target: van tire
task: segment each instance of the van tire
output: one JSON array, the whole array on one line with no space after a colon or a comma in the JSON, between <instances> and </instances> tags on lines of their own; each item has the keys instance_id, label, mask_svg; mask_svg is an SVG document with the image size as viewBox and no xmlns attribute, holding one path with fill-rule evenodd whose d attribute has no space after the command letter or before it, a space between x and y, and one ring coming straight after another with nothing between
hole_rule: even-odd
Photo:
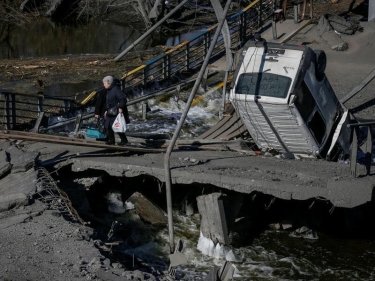
<instances>
[{"instance_id":1,"label":"van tire","mask_svg":"<svg viewBox=\"0 0 375 281\"><path fill-rule=\"evenodd\" d=\"M327 58L325 52L322 50L314 50L315 56L316 56L315 73L318 80L320 80L324 77L324 73L326 68L327 62Z\"/></svg>"}]
</instances>

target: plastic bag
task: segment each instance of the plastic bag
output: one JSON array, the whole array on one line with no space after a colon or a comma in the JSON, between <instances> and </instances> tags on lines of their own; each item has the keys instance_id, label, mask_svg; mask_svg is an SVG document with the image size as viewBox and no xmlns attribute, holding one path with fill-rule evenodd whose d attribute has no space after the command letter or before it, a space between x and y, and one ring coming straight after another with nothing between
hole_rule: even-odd
<instances>
[{"instance_id":1,"label":"plastic bag","mask_svg":"<svg viewBox=\"0 0 375 281\"><path fill-rule=\"evenodd\" d=\"M118 133L122 133L126 132L126 124L124 116L122 113L119 113L116 118L112 126L113 131Z\"/></svg>"}]
</instances>

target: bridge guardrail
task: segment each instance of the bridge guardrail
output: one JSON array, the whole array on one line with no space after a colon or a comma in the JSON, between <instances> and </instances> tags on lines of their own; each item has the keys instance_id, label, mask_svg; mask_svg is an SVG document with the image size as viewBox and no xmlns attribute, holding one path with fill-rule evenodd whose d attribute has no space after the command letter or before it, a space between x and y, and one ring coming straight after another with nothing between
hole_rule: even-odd
<instances>
[{"instance_id":1,"label":"bridge guardrail","mask_svg":"<svg viewBox=\"0 0 375 281\"><path fill-rule=\"evenodd\" d=\"M0 102L2 102L4 106L0 108L0 115L2 119L0 123L0 128L4 126L4 129L20 129L29 128L42 112L46 117L50 117L54 115L71 113L76 100L63 98L48 96L40 94L26 94L9 92L5 91L6 92L0 92Z\"/></svg>"},{"instance_id":2,"label":"bridge guardrail","mask_svg":"<svg viewBox=\"0 0 375 281\"><path fill-rule=\"evenodd\" d=\"M174 47L164 53L140 66L126 73L121 77L122 87L129 100L135 97L154 93L173 84L177 84L184 72L197 70L202 64L210 46L217 24L203 30L189 41L185 41ZM260 28L265 21L273 15L274 9L274 1L270 0L256 0L239 12L227 18L228 25L231 36L232 48L239 47L247 41L254 32ZM211 57L213 58L224 53L225 49L223 37L221 35L215 43L215 47Z\"/></svg>"}]
</instances>

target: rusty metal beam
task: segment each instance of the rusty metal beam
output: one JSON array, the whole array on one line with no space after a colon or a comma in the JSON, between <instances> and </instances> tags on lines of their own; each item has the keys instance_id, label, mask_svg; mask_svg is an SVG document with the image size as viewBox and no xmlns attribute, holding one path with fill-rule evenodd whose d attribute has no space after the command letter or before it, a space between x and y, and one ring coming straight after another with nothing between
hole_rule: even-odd
<instances>
[{"instance_id":1,"label":"rusty metal beam","mask_svg":"<svg viewBox=\"0 0 375 281\"><path fill-rule=\"evenodd\" d=\"M119 146L109 145L104 144L94 141L90 141L83 139L79 139L64 137L50 135L46 135L33 133L6 130L4 131L0 131L0 139L10 139L25 140L39 142L46 142L62 144L68 145L83 146L109 149L113 150L130 151L146 153L156 153L165 152L165 149L147 148L137 147L130 145Z\"/></svg>"}]
</instances>

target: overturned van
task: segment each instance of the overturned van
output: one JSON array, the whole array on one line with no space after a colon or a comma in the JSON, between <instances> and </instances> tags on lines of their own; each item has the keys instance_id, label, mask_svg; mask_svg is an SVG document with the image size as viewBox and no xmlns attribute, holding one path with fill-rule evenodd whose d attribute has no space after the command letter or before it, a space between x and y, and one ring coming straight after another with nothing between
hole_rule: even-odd
<instances>
[{"instance_id":1,"label":"overturned van","mask_svg":"<svg viewBox=\"0 0 375 281\"><path fill-rule=\"evenodd\" d=\"M272 149L282 152L288 152L311 155L317 157L327 157L334 150L336 155L340 149L348 154L349 146L349 133L344 125L347 121L347 111L341 104L337 98L325 74L326 56L323 51L314 51L307 46L271 43L266 43L250 41L244 47L234 74L230 95L230 100L258 147L263 150Z\"/></svg>"}]
</instances>

